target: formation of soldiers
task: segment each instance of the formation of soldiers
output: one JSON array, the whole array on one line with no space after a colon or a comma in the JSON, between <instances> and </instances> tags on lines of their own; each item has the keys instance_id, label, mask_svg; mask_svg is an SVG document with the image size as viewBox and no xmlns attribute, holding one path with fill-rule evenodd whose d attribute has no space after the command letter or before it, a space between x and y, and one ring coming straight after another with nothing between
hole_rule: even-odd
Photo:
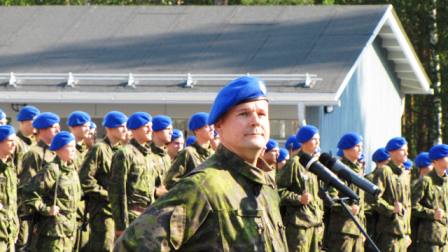
<instances>
[{"instance_id":1,"label":"formation of soldiers","mask_svg":"<svg viewBox=\"0 0 448 252\"><path fill-rule=\"evenodd\" d=\"M348 207L339 203L338 199L344 197L338 190L326 184L301 163L301 155L306 154L318 159L320 152L319 129L311 125L302 127L286 141L285 148L280 148L278 142L269 138L269 105L264 84L258 79L245 76L232 81L219 92L209 113L199 111L190 117L188 128L195 136L184 139L184 129L174 129L171 117L164 115L152 116L145 112L136 112L127 117L123 112L111 111L104 116L102 125L106 132L103 139L96 140L96 127L87 112L75 111L68 115L67 124L70 132L60 130L60 116L50 112L41 112L34 106L24 106L17 115L18 131L6 123L6 113L0 112L0 251L294 251L375 251L345 210L349 211L373 239L381 251L448 251L448 175L448 145L439 144L415 157L414 168L407 168L407 141L401 137L392 138L371 156L377 167L369 174L365 174L362 136L353 132L344 134L337 143L339 160L350 169L378 186L381 192L378 196L369 195L354 184L345 183L360 199L347 201Z\"/></svg>"}]
</instances>

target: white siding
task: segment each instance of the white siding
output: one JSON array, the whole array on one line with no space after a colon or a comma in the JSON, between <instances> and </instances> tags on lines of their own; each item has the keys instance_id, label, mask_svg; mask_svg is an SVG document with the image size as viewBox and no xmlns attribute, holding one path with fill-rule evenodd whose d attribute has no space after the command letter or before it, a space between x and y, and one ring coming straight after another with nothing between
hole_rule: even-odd
<instances>
[{"instance_id":1,"label":"white siding","mask_svg":"<svg viewBox=\"0 0 448 252\"><path fill-rule=\"evenodd\" d=\"M321 145L323 151L331 151L336 154L337 143L339 139L344 133L353 131L362 134L364 138L364 150L368 163L367 170L370 171L371 159L371 155L377 148L385 146L386 142L392 137L401 135L401 119L403 108L403 101L397 88L396 80L389 68L388 70L389 65L380 49L372 44L365 50L361 61L340 98L341 102L341 107L335 107L333 112L328 114L324 114L321 108L320 113L321 122L320 126L322 142Z\"/></svg>"}]
</instances>

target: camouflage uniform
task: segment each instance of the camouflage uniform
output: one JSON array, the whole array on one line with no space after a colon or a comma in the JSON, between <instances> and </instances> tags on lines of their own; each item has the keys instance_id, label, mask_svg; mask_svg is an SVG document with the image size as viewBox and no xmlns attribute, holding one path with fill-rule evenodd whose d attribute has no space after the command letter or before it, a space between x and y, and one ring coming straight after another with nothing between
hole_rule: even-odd
<instances>
[{"instance_id":1,"label":"camouflage uniform","mask_svg":"<svg viewBox=\"0 0 448 252\"><path fill-rule=\"evenodd\" d=\"M85 200L81 200L80 204L77 211L77 219L78 225L76 237L77 240L75 246L75 251L88 251L87 245L89 238L90 233L89 228L87 224L88 220L88 216L85 207ZM87 146L83 142L82 144L76 143L76 158L74 162L75 168L77 172L79 172L88 150Z\"/></svg>"},{"instance_id":2,"label":"camouflage uniform","mask_svg":"<svg viewBox=\"0 0 448 252\"><path fill-rule=\"evenodd\" d=\"M195 142L195 143L187 147L179 153L177 157L174 161L167 173L165 179L165 184L167 189L172 188L180 179L186 175L191 171L198 166L208 158L214 153L210 146L208 148L204 148Z\"/></svg>"},{"instance_id":3,"label":"camouflage uniform","mask_svg":"<svg viewBox=\"0 0 448 252\"><path fill-rule=\"evenodd\" d=\"M158 187L163 184L167 172L171 165L171 159L169 155L168 154L166 147L161 148L161 147L156 146L154 142L151 142L150 146L152 154L153 157L152 157L155 162L156 166L155 167L157 171L158 175L158 176L156 180L156 186Z\"/></svg>"},{"instance_id":4,"label":"camouflage uniform","mask_svg":"<svg viewBox=\"0 0 448 252\"><path fill-rule=\"evenodd\" d=\"M23 169L20 176L19 189L19 200L24 196L22 192L24 188L28 187L28 185L33 177L47 164L53 161L55 157L55 152L48 150L49 146L41 140L36 143L36 145L32 145L27 153L24 154L22 164ZM19 215L21 223L20 230L19 238L17 244L19 249L25 250L29 249L31 245L32 235L34 227L34 219L35 215L33 210L28 208L19 201Z\"/></svg>"},{"instance_id":5,"label":"camouflage uniform","mask_svg":"<svg viewBox=\"0 0 448 252\"><path fill-rule=\"evenodd\" d=\"M111 207L108 198L108 188L110 180L110 169L113 153L118 150L120 146L112 146L110 140L106 137L103 142L97 143L87 154L79 172L82 188L85 194L86 208L89 214L89 220L90 234L88 248L89 251L112 251L115 234L114 221L113 222Z\"/></svg>"},{"instance_id":6,"label":"camouflage uniform","mask_svg":"<svg viewBox=\"0 0 448 252\"><path fill-rule=\"evenodd\" d=\"M290 159L282 170L278 171L276 179L282 203L285 209L284 221L286 226L286 234L288 241L289 251L320 251L320 246L323 236L323 202L319 196L319 182L317 176L307 171L300 163L298 154ZM312 201L306 205L302 205L300 201L300 197L305 191L312 195Z\"/></svg>"},{"instance_id":7,"label":"camouflage uniform","mask_svg":"<svg viewBox=\"0 0 448 252\"><path fill-rule=\"evenodd\" d=\"M32 180L29 187L25 189L26 195L25 201L26 205L33 208L39 215L38 219L35 225L37 226L37 234L36 251L72 251L74 245L77 226L76 213L81 197L82 192L78 175L73 164L64 164L57 156L53 162L44 167ZM52 206L58 206L60 210L56 216L50 216L49 212Z\"/></svg>"},{"instance_id":8,"label":"camouflage uniform","mask_svg":"<svg viewBox=\"0 0 448 252\"><path fill-rule=\"evenodd\" d=\"M329 236L331 246L329 246L328 251L347 251L360 252L364 251L363 235L354 222L338 202L331 207L331 215L329 223L330 237ZM359 201L355 203L349 201L347 205L356 204L359 206L359 212L355 217L361 225L365 228L365 219L364 210L365 206L364 201L364 191L355 185L350 183L349 188L359 196ZM359 175L363 176L364 171L362 166L358 162L354 163L343 157L341 161ZM331 187L329 191L331 198L338 198L341 196L335 188Z\"/></svg>"},{"instance_id":9,"label":"camouflage uniform","mask_svg":"<svg viewBox=\"0 0 448 252\"><path fill-rule=\"evenodd\" d=\"M279 208L279 199L275 184L266 174L263 170L250 165L228 150L220 146L215 154L182 180L167 194L158 200L135 221L130 226L117 241L115 251L170 251L174 250L187 251L287 251L286 241Z\"/></svg>"},{"instance_id":10,"label":"camouflage uniform","mask_svg":"<svg viewBox=\"0 0 448 252\"><path fill-rule=\"evenodd\" d=\"M419 223L416 238L417 236L415 251L448 251L448 238L447 234L448 224L448 179L447 175L440 177L434 169L426 176L419 180L413 189L412 194L412 215L419 218ZM437 207L443 210L444 214L442 219L437 222L434 218L434 214Z\"/></svg>"},{"instance_id":11,"label":"camouflage uniform","mask_svg":"<svg viewBox=\"0 0 448 252\"><path fill-rule=\"evenodd\" d=\"M154 167L154 162L147 146L139 144L135 139L131 139L130 143L115 153L112 159L111 170L111 183L112 185L109 189L109 198L111 203L113 216L115 223L115 229L120 231L126 229L128 225L140 215L154 200L155 180L157 176L157 172Z\"/></svg>"},{"instance_id":12,"label":"camouflage uniform","mask_svg":"<svg viewBox=\"0 0 448 252\"><path fill-rule=\"evenodd\" d=\"M391 161L383 167L374 177L374 183L378 186L381 191L377 202L375 205L375 209L379 216L377 226L377 245L381 251L395 251L397 252L406 251L406 241L405 236L410 235L411 229L410 225L411 207L410 176L404 171L404 167L399 167ZM396 201L402 203L404 211L398 214L394 213L394 203Z\"/></svg>"},{"instance_id":13,"label":"camouflage uniform","mask_svg":"<svg viewBox=\"0 0 448 252\"><path fill-rule=\"evenodd\" d=\"M18 181L17 178L16 169L14 166L13 159L9 158L6 162L0 160L0 251L14 251L14 243L17 237L18 233L18 225L19 225L17 213L17 185Z\"/></svg>"},{"instance_id":14,"label":"camouflage uniform","mask_svg":"<svg viewBox=\"0 0 448 252\"><path fill-rule=\"evenodd\" d=\"M372 195L368 194L364 194L365 198L364 211L366 222L366 231L369 236L374 240L376 240L376 224L378 220L378 213L374 210L374 206L376 202L375 198ZM375 170L365 176L365 178L369 181L373 183L374 178L375 174L379 173L379 172L381 168L377 167L376 166ZM365 251L374 251L374 249L369 242L365 241Z\"/></svg>"}]
</instances>

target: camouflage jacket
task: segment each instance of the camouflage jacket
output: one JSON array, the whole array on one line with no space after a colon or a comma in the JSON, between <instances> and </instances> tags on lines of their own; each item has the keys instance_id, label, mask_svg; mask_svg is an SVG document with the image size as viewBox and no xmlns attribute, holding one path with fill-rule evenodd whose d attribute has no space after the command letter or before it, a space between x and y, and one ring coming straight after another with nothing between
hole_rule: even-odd
<instances>
[{"instance_id":1,"label":"camouflage jacket","mask_svg":"<svg viewBox=\"0 0 448 252\"><path fill-rule=\"evenodd\" d=\"M294 225L302 227L312 227L321 225L323 220L323 202L319 195L319 182L317 176L306 170L299 162L299 153L289 160L283 169L277 172L276 179L281 199L281 203L285 208L286 212L284 217L285 225ZM311 193L312 201L306 205L302 205L300 201L300 196L305 192Z\"/></svg>"},{"instance_id":2,"label":"camouflage jacket","mask_svg":"<svg viewBox=\"0 0 448 252\"><path fill-rule=\"evenodd\" d=\"M448 241L447 233L448 225L448 176L440 177L434 168L429 174L418 181L412 191L412 215L420 219L416 236L419 241L440 245L446 244ZM434 218L434 213L437 208L444 210L444 215L442 219L437 222Z\"/></svg>"},{"instance_id":3,"label":"camouflage jacket","mask_svg":"<svg viewBox=\"0 0 448 252\"><path fill-rule=\"evenodd\" d=\"M210 146L208 148L204 148L195 142L195 143L187 147L179 153L177 157L174 161L167 173L165 179L165 184L168 189L172 188L180 179L186 175L191 171L198 166L208 158L214 153Z\"/></svg>"},{"instance_id":4,"label":"camouflage jacket","mask_svg":"<svg viewBox=\"0 0 448 252\"><path fill-rule=\"evenodd\" d=\"M37 229L40 235L55 237L70 237L74 235L77 227L76 212L79 206L82 194L79 178L73 163L68 165L63 163L57 156L53 162L46 165L32 180L29 187L25 191L25 203L28 207L32 207L39 215L37 222ZM60 208L58 216L49 216L50 208L54 205Z\"/></svg>"},{"instance_id":5,"label":"camouflage jacket","mask_svg":"<svg viewBox=\"0 0 448 252\"><path fill-rule=\"evenodd\" d=\"M16 239L18 232L17 202L17 183L18 183L16 171L12 158L9 158L6 162L0 161L0 241L6 241L10 238Z\"/></svg>"},{"instance_id":6,"label":"camouflage jacket","mask_svg":"<svg viewBox=\"0 0 448 252\"><path fill-rule=\"evenodd\" d=\"M411 230L410 224L411 208L410 176L405 172L403 167L399 167L391 161L386 165L384 165L380 171L375 174L374 181L381 191L378 199L374 207L374 209L379 215L377 226L379 232L402 237L410 234ZM400 202L403 206L403 213L394 214L394 201Z\"/></svg>"},{"instance_id":7,"label":"camouflage jacket","mask_svg":"<svg viewBox=\"0 0 448 252\"><path fill-rule=\"evenodd\" d=\"M48 150L49 146L45 143L43 141L39 141L36 145L31 146L29 151L23 155L23 160L22 165L23 169L20 178L20 188L26 187L28 182L47 164L53 161L55 157L55 152Z\"/></svg>"},{"instance_id":8,"label":"camouflage jacket","mask_svg":"<svg viewBox=\"0 0 448 252\"><path fill-rule=\"evenodd\" d=\"M342 208L343 206L336 202L331 208L331 216L328 229L333 233L337 232L344 234L349 234L354 236L358 236L362 235L358 228L354 222L350 217ZM357 204L359 207L359 213L355 216L361 225L365 226L365 217L364 213L365 203L365 197L364 190L353 184L348 185L348 187L359 196L359 201L355 203L348 201L346 205L350 206L350 204ZM362 166L358 163L354 163L343 157L340 161L350 168L355 172L362 177L364 172ZM339 198L340 196L339 191L333 187L329 187L329 193L332 198Z\"/></svg>"},{"instance_id":9,"label":"camouflage jacket","mask_svg":"<svg viewBox=\"0 0 448 252\"><path fill-rule=\"evenodd\" d=\"M95 144L91 150L89 150L79 171L79 175L82 188L86 196L86 209L93 215L99 212L101 212L107 215L112 215L110 204L108 198L108 188L110 180L110 170L112 157L115 151L119 149L121 145L112 146L110 141L107 137L101 142Z\"/></svg>"},{"instance_id":10,"label":"camouflage jacket","mask_svg":"<svg viewBox=\"0 0 448 252\"><path fill-rule=\"evenodd\" d=\"M80 169L87 153L88 151L88 150L87 146L83 143L76 143L76 158L74 162L76 170L79 172Z\"/></svg>"},{"instance_id":11,"label":"camouflage jacket","mask_svg":"<svg viewBox=\"0 0 448 252\"><path fill-rule=\"evenodd\" d=\"M20 176L22 172L23 168L22 166L24 154L29 151L31 145L35 144L35 139L33 138L29 138L23 135L23 134L20 130L17 134L17 145L14 151L13 158L15 166L17 170L17 174Z\"/></svg>"},{"instance_id":12,"label":"camouflage jacket","mask_svg":"<svg viewBox=\"0 0 448 252\"><path fill-rule=\"evenodd\" d=\"M129 144L117 151L112 158L111 171L111 183L113 186L109 187L109 199L111 203L113 216L115 221L115 228L118 230L124 230L142 211L138 209L146 208L154 201L155 180L157 176L157 172L154 167L154 161L152 158L150 150L144 145L139 144L135 139L132 139Z\"/></svg>"},{"instance_id":13,"label":"camouflage jacket","mask_svg":"<svg viewBox=\"0 0 448 252\"><path fill-rule=\"evenodd\" d=\"M279 199L275 184L264 171L247 163L221 145L215 154L182 180L164 196L158 200L127 228L125 232L117 241L115 251L171 251L175 250L188 251L287 251L285 235L279 209Z\"/></svg>"},{"instance_id":14,"label":"camouflage jacket","mask_svg":"<svg viewBox=\"0 0 448 252\"><path fill-rule=\"evenodd\" d=\"M158 175L156 182L157 187L163 184L167 172L171 165L171 159L169 155L168 154L166 147L161 148L155 145L154 142L151 142L150 146L153 158Z\"/></svg>"}]
</instances>

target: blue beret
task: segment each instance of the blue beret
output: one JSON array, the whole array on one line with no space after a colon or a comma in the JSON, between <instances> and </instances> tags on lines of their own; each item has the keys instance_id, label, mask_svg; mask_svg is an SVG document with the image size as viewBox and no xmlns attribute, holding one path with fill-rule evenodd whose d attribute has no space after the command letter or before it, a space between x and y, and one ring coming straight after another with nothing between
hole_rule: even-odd
<instances>
[{"instance_id":1,"label":"blue beret","mask_svg":"<svg viewBox=\"0 0 448 252\"><path fill-rule=\"evenodd\" d=\"M128 120L127 116L123 113L118 111L109 111L104 117L103 122L103 126L107 128L117 128L124 125L127 121Z\"/></svg>"},{"instance_id":2,"label":"blue beret","mask_svg":"<svg viewBox=\"0 0 448 252\"><path fill-rule=\"evenodd\" d=\"M81 111L73 111L68 117L67 121L67 125L71 127L80 126L90 122L91 120L91 118L89 114L85 112Z\"/></svg>"},{"instance_id":3,"label":"blue beret","mask_svg":"<svg viewBox=\"0 0 448 252\"><path fill-rule=\"evenodd\" d=\"M2 110L0 108L0 120L4 119L5 117L6 119L6 113Z\"/></svg>"},{"instance_id":4,"label":"blue beret","mask_svg":"<svg viewBox=\"0 0 448 252\"><path fill-rule=\"evenodd\" d=\"M196 137L194 136L190 136L188 137L187 138L185 143L187 147L188 146L189 146L195 143L196 141Z\"/></svg>"},{"instance_id":5,"label":"blue beret","mask_svg":"<svg viewBox=\"0 0 448 252\"><path fill-rule=\"evenodd\" d=\"M275 148L278 148L279 146L278 142L277 141L273 139L269 139L269 140L266 145L266 151L270 151Z\"/></svg>"},{"instance_id":6,"label":"blue beret","mask_svg":"<svg viewBox=\"0 0 448 252\"><path fill-rule=\"evenodd\" d=\"M127 123L127 128L133 130L133 129L137 129L151 122L152 120L152 119L151 115L145 112L135 112L128 118Z\"/></svg>"},{"instance_id":7,"label":"blue beret","mask_svg":"<svg viewBox=\"0 0 448 252\"><path fill-rule=\"evenodd\" d=\"M92 120L90 123L90 129L96 129L97 127L97 126Z\"/></svg>"},{"instance_id":8,"label":"blue beret","mask_svg":"<svg viewBox=\"0 0 448 252\"><path fill-rule=\"evenodd\" d=\"M403 164L403 165L405 169L405 170L409 170L411 169L413 164L411 160L407 159L409 160L406 160Z\"/></svg>"},{"instance_id":9,"label":"blue beret","mask_svg":"<svg viewBox=\"0 0 448 252\"><path fill-rule=\"evenodd\" d=\"M3 141L9 137L9 136L14 135L15 135L15 129L10 125L0 125L0 142Z\"/></svg>"},{"instance_id":10,"label":"blue beret","mask_svg":"<svg viewBox=\"0 0 448 252\"><path fill-rule=\"evenodd\" d=\"M414 162L417 168L427 167L427 166L431 165L432 161L431 160L428 152L422 152L418 154L415 159Z\"/></svg>"},{"instance_id":11,"label":"blue beret","mask_svg":"<svg viewBox=\"0 0 448 252\"><path fill-rule=\"evenodd\" d=\"M297 140L296 136L292 135L288 137L285 143L285 148L289 150L293 150L293 151L298 149L302 146L301 145Z\"/></svg>"},{"instance_id":12,"label":"blue beret","mask_svg":"<svg viewBox=\"0 0 448 252\"><path fill-rule=\"evenodd\" d=\"M288 150L284 148L280 148L279 153L279 155L277 159L277 163L279 163L285 160L289 155L289 154Z\"/></svg>"},{"instance_id":13,"label":"blue beret","mask_svg":"<svg viewBox=\"0 0 448 252\"><path fill-rule=\"evenodd\" d=\"M379 148L374 152L372 156L372 160L375 162L381 162L386 160L390 158L390 156L388 152L387 152L385 148Z\"/></svg>"},{"instance_id":14,"label":"blue beret","mask_svg":"<svg viewBox=\"0 0 448 252\"><path fill-rule=\"evenodd\" d=\"M66 131L61 131L54 137L49 148L52 151L54 151L58 150L71 142L76 140L75 139L74 136L70 133Z\"/></svg>"},{"instance_id":15,"label":"blue beret","mask_svg":"<svg viewBox=\"0 0 448 252\"><path fill-rule=\"evenodd\" d=\"M172 125L172 121L171 118L165 115L158 115L153 118L153 123L152 128L154 131L158 131L163 130Z\"/></svg>"},{"instance_id":16,"label":"blue beret","mask_svg":"<svg viewBox=\"0 0 448 252\"><path fill-rule=\"evenodd\" d=\"M429 156L432 161L440 159L445 157L448 156L448 145L444 144L440 144L432 147L429 152Z\"/></svg>"},{"instance_id":17,"label":"blue beret","mask_svg":"<svg viewBox=\"0 0 448 252\"><path fill-rule=\"evenodd\" d=\"M199 112L192 115L189 121L188 128L189 126L190 131L194 131L195 130L203 127L207 125L208 115L209 117L208 113L204 112Z\"/></svg>"},{"instance_id":18,"label":"blue beret","mask_svg":"<svg viewBox=\"0 0 448 252\"><path fill-rule=\"evenodd\" d=\"M401 148L406 145L407 145L407 142L405 138L401 137L396 137L389 140L386 146L386 151L390 152Z\"/></svg>"},{"instance_id":19,"label":"blue beret","mask_svg":"<svg viewBox=\"0 0 448 252\"><path fill-rule=\"evenodd\" d=\"M339 141L337 147L342 150L353 148L353 147L362 142L362 138L359 134L355 133L347 133L343 135Z\"/></svg>"},{"instance_id":20,"label":"blue beret","mask_svg":"<svg viewBox=\"0 0 448 252\"><path fill-rule=\"evenodd\" d=\"M248 76L244 76L234 80L229 83L220 90L216 97L211 109L208 119L208 124L210 125L215 124L218 119L233 107L244 102L257 99L261 97L266 99L266 88L263 82L256 78Z\"/></svg>"},{"instance_id":21,"label":"blue beret","mask_svg":"<svg viewBox=\"0 0 448 252\"><path fill-rule=\"evenodd\" d=\"M343 157L344 155L343 150L342 149L338 149L336 155L339 157Z\"/></svg>"},{"instance_id":22,"label":"blue beret","mask_svg":"<svg viewBox=\"0 0 448 252\"><path fill-rule=\"evenodd\" d=\"M181 130L177 129L173 129L173 133L171 139L171 141L175 141L173 140L183 137L183 132Z\"/></svg>"},{"instance_id":23,"label":"blue beret","mask_svg":"<svg viewBox=\"0 0 448 252\"><path fill-rule=\"evenodd\" d=\"M60 120L59 116L51 112L44 112L40 114L33 120L32 125L34 128L39 129L45 129L53 126L54 125L59 123L61 121Z\"/></svg>"},{"instance_id":24,"label":"blue beret","mask_svg":"<svg viewBox=\"0 0 448 252\"><path fill-rule=\"evenodd\" d=\"M313 136L319 132L317 128L315 126L311 125L306 125L299 129L296 136L298 142L302 144L310 140Z\"/></svg>"},{"instance_id":25,"label":"blue beret","mask_svg":"<svg viewBox=\"0 0 448 252\"><path fill-rule=\"evenodd\" d=\"M30 105L22 107L16 117L17 121L26 121L33 120L36 116L40 114L40 110L33 106Z\"/></svg>"}]
</instances>

